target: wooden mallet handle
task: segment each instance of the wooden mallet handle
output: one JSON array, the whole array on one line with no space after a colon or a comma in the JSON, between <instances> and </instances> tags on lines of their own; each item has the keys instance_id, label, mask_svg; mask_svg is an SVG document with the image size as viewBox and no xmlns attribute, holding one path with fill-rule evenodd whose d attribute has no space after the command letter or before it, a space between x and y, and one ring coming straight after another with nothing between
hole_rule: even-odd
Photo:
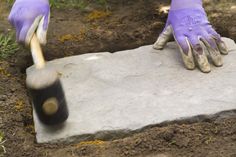
<instances>
[{"instance_id":1,"label":"wooden mallet handle","mask_svg":"<svg viewBox=\"0 0 236 157\"><path fill-rule=\"evenodd\" d=\"M44 68L45 64L45 62L42 51L39 41L35 33L34 34L30 43L31 52L33 60L34 63L37 69L41 69Z\"/></svg>"}]
</instances>

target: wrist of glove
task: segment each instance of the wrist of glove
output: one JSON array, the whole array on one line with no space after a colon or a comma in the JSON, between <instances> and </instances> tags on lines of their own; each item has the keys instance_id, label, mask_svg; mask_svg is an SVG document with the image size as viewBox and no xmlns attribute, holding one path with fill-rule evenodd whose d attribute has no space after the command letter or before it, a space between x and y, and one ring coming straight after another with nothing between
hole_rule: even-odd
<instances>
[{"instance_id":1,"label":"wrist of glove","mask_svg":"<svg viewBox=\"0 0 236 157\"><path fill-rule=\"evenodd\" d=\"M158 38L154 46L155 49L162 49L173 35L179 47L180 51L182 55L183 61L187 69L194 69L197 65L202 72L210 72L211 70L208 58L208 53L214 65L218 67L223 65L221 54L228 54L227 49L224 42L221 39L220 35L213 29L208 20L205 12L202 6L202 0L173 0L171 6L166 25L163 31Z\"/></svg>"},{"instance_id":2,"label":"wrist of glove","mask_svg":"<svg viewBox=\"0 0 236 157\"><path fill-rule=\"evenodd\" d=\"M8 18L9 22L15 27L16 31L16 38L19 43L23 43L28 46L35 32L41 44L46 44L46 40L47 32L50 16L50 8L48 0L16 0L11 10L10 14Z\"/></svg>"}]
</instances>

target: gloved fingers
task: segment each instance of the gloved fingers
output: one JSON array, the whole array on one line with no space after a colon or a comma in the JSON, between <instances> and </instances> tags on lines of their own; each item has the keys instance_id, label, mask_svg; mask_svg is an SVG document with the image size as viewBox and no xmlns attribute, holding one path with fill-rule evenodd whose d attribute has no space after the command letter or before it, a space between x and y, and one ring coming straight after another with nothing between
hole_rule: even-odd
<instances>
[{"instance_id":1,"label":"gloved fingers","mask_svg":"<svg viewBox=\"0 0 236 157\"><path fill-rule=\"evenodd\" d=\"M205 45L206 46L210 56L214 65L218 67L222 66L223 64L223 62L222 57L214 39L208 36L204 36L206 37L200 38L200 39Z\"/></svg>"},{"instance_id":2,"label":"gloved fingers","mask_svg":"<svg viewBox=\"0 0 236 157\"><path fill-rule=\"evenodd\" d=\"M47 34L48 26L50 18L50 14L49 12L46 16L42 17L40 21L38 26L37 31L36 33L40 43L44 45L46 44L47 40Z\"/></svg>"},{"instance_id":3,"label":"gloved fingers","mask_svg":"<svg viewBox=\"0 0 236 157\"><path fill-rule=\"evenodd\" d=\"M175 37L175 39L180 50L184 64L187 69L192 70L195 68L195 64L193 55L192 51L191 46L187 38L188 37Z\"/></svg>"},{"instance_id":4,"label":"gloved fingers","mask_svg":"<svg viewBox=\"0 0 236 157\"><path fill-rule=\"evenodd\" d=\"M224 41L220 40L216 40L216 42L220 52L222 53L220 54L227 55L228 53L228 49Z\"/></svg>"},{"instance_id":5,"label":"gloved fingers","mask_svg":"<svg viewBox=\"0 0 236 157\"><path fill-rule=\"evenodd\" d=\"M167 25L161 34L160 34L156 42L154 43L153 48L159 50L164 48L164 47L170 39L172 34L172 29L170 25L168 27Z\"/></svg>"},{"instance_id":6,"label":"gloved fingers","mask_svg":"<svg viewBox=\"0 0 236 157\"><path fill-rule=\"evenodd\" d=\"M211 26L208 28L208 32L215 40L220 52L222 53L220 54L227 55L228 54L228 50L226 45L224 41L222 41L221 37Z\"/></svg>"},{"instance_id":7,"label":"gloved fingers","mask_svg":"<svg viewBox=\"0 0 236 157\"><path fill-rule=\"evenodd\" d=\"M38 26L40 21L42 18L41 14L40 16L36 17L34 21L32 22L34 23L30 23L24 24L23 28L22 28L20 33L19 40L20 42L24 42L26 45L27 46L29 45L34 33L35 33L36 30Z\"/></svg>"},{"instance_id":8,"label":"gloved fingers","mask_svg":"<svg viewBox=\"0 0 236 157\"><path fill-rule=\"evenodd\" d=\"M221 38L221 37L214 29L211 25L208 25L207 28L207 33L213 36L215 39L220 40Z\"/></svg>"},{"instance_id":9,"label":"gloved fingers","mask_svg":"<svg viewBox=\"0 0 236 157\"><path fill-rule=\"evenodd\" d=\"M19 39L18 37L19 42L25 42L26 45L29 45L34 33L36 33L37 36L39 40L40 44L46 44L46 39L48 26L49 20L49 16L45 16L39 15L41 16L36 17L32 24L24 24L24 25L20 32Z\"/></svg>"},{"instance_id":10,"label":"gloved fingers","mask_svg":"<svg viewBox=\"0 0 236 157\"><path fill-rule=\"evenodd\" d=\"M27 40L25 40L27 37L27 35L26 35L28 31L31 26L31 24L27 23L28 24L24 24L24 26L20 29L18 29L16 30L17 34L16 32L17 36L17 42L22 43L27 43L25 41Z\"/></svg>"},{"instance_id":11,"label":"gloved fingers","mask_svg":"<svg viewBox=\"0 0 236 157\"><path fill-rule=\"evenodd\" d=\"M189 39L192 49L194 57L199 68L202 72L207 73L211 71L210 65L207 58L206 53L205 53L203 48L204 44L200 41L199 40L197 37L191 37L193 38L189 38Z\"/></svg>"}]
</instances>

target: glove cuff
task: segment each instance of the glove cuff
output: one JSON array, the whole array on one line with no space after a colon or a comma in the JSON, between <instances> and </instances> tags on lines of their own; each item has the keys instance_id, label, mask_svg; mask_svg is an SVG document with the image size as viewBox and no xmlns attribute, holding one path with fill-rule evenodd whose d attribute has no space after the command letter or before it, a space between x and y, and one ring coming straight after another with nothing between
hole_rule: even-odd
<instances>
[{"instance_id":1,"label":"glove cuff","mask_svg":"<svg viewBox=\"0 0 236 157\"><path fill-rule=\"evenodd\" d=\"M201 8L202 10L203 6L202 0L172 0L171 2L171 6L170 10L176 10L190 8L198 8L200 9Z\"/></svg>"}]
</instances>

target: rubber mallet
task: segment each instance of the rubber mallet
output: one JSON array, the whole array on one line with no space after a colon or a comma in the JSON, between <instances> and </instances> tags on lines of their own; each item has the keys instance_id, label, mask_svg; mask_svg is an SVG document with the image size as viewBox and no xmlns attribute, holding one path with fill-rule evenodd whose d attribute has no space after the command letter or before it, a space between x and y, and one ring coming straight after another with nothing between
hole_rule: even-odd
<instances>
[{"instance_id":1,"label":"rubber mallet","mask_svg":"<svg viewBox=\"0 0 236 157\"><path fill-rule=\"evenodd\" d=\"M26 85L28 89L33 102L34 108L38 117L41 122L47 125L57 125L62 123L67 120L68 116L68 110L67 106L64 92L57 72L51 68L47 67L43 56L42 51L40 44L36 35L34 34L30 43L30 45L33 61L35 65L33 70L27 74L26 83Z\"/></svg>"}]
</instances>

